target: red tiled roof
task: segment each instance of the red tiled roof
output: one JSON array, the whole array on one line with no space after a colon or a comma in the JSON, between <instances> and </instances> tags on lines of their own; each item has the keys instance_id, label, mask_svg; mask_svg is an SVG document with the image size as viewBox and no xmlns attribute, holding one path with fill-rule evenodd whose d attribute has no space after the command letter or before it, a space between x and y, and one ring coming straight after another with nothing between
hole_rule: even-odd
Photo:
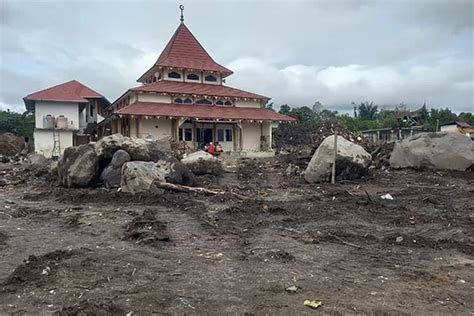
<instances>
[{"instance_id":1,"label":"red tiled roof","mask_svg":"<svg viewBox=\"0 0 474 316\"><path fill-rule=\"evenodd\" d=\"M174 104L165 103L143 102L137 102L124 107L115 112L116 114L135 115L160 116L171 117L199 118L202 119L221 119L246 120L296 121L295 118L274 112L268 109L260 108L229 107L225 107L209 105L196 105Z\"/></svg>"},{"instance_id":2,"label":"red tiled roof","mask_svg":"<svg viewBox=\"0 0 474 316\"><path fill-rule=\"evenodd\" d=\"M152 92L178 94L189 94L204 95L226 97L230 97L251 98L268 100L269 98L264 96L238 89L227 86L221 85L194 83L178 82L163 80L160 81L130 89L133 91L139 91Z\"/></svg>"},{"instance_id":3,"label":"red tiled roof","mask_svg":"<svg viewBox=\"0 0 474 316\"><path fill-rule=\"evenodd\" d=\"M75 80L71 80L71 81L61 84L27 95L23 100L36 101L44 100L47 101L66 101L87 102L86 98L102 98L102 95L79 82Z\"/></svg>"},{"instance_id":4,"label":"red tiled roof","mask_svg":"<svg viewBox=\"0 0 474 316\"><path fill-rule=\"evenodd\" d=\"M189 69L203 70L219 72L228 75L232 74L232 71L215 62L198 41L186 26L184 23L181 23L172 37L159 57L155 64L156 66L173 67Z\"/></svg>"}]
</instances>

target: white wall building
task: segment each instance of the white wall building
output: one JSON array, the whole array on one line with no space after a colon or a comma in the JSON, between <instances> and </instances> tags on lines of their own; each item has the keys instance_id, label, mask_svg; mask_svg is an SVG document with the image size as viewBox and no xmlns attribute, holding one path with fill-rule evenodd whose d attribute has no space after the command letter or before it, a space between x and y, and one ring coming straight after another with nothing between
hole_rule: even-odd
<instances>
[{"instance_id":1,"label":"white wall building","mask_svg":"<svg viewBox=\"0 0 474 316\"><path fill-rule=\"evenodd\" d=\"M28 110L35 113L34 147L36 153L42 154L46 157L56 157L61 155L65 148L89 141L89 132L96 123L104 118L102 116L104 108L110 105L109 101L100 94L75 80L68 82L43 90L30 94L24 98L25 105Z\"/></svg>"}]
</instances>

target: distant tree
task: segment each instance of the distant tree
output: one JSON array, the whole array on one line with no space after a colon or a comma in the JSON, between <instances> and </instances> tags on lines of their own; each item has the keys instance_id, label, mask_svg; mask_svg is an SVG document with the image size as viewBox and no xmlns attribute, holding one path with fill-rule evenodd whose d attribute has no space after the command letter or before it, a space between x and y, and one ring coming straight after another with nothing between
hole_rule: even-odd
<instances>
[{"instance_id":1,"label":"distant tree","mask_svg":"<svg viewBox=\"0 0 474 316\"><path fill-rule=\"evenodd\" d=\"M302 106L304 107L299 107L293 108L289 114L290 115L296 118L300 124L309 124L316 121L317 117L316 113L313 110L306 106Z\"/></svg>"},{"instance_id":2,"label":"distant tree","mask_svg":"<svg viewBox=\"0 0 474 316\"><path fill-rule=\"evenodd\" d=\"M462 112L458 115L458 119L461 121L463 121L469 123L470 125L474 125L474 117L473 113L466 112Z\"/></svg>"},{"instance_id":3,"label":"distant tree","mask_svg":"<svg viewBox=\"0 0 474 316\"><path fill-rule=\"evenodd\" d=\"M371 102L365 101L367 102L361 102L359 106L358 107L358 117L362 119L366 119L371 120L376 118L378 110L378 106Z\"/></svg>"},{"instance_id":4,"label":"distant tree","mask_svg":"<svg viewBox=\"0 0 474 316\"><path fill-rule=\"evenodd\" d=\"M265 104L265 108L271 110L271 111L275 111L273 107L274 103L273 102Z\"/></svg>"},{"instance_id":5,"label":"distant tree","mask_svg":"<svg viewBox=\"0 0 474 316\"><path fill-rule=\"evenodd\" d=\"M323 109L319 112L318 117L322 120L333 120L337 117L338 113L338 111L332 111L327 109Z\"/></svg>"},{"instance_id":6,"label":"distant tree","mask_svg":"<svg viewBox=\"0 0 474 316\"><path fill-rule=\"evenodd\" d=\"M446 109L431 109L429 119L426 125L429 129L435 130L437 125L439 127L440 125L456 121L458 120L458 116L454 113L448 108L444 108Z\"/></svg>"},{"instance_id":7,"label":"distant tree","mask_svg":"<svg viewBox=\"0 0 474 316\"><path fill-rule=\"evenodd\" d=\"M421 122L422 124L428 121L429 117L429 111L427 109L426 104L423 104L423 105L420 110Z\"/></svg>"},{"instance_id":8,"label":"distant tree","mask_svg":"<svg viewBox=\"0 0 474 316\"><path fill-rule=\"evenodd\" d=\"M315 114L320 114L321 112L322 110L323 112L324 106L318 101L317 101L313 104L312 108L313 112L317 113Z\"/></svg>"},{"instance_id":9,"label":"distant tree","mask_svg":"<svg viewBox=\"0 0 474 316\"><path fill-rule=\"evenodd\" d=\"M291 111L291 109L289 105L288 104L284 104L282 105L281 106L279 112L280 114L289 115Z\"/></svg>"},{"instance_id":10,"label":"distant tree","mask_svg":"<svg viewBox=\"0 0 474 316\"><path fill-rule=\"evenodd\" d=\"M32 138L35 123L35 119L34 115L30 112L19 113L8 111L0 111L0 133L9 132L21 136Z\"/></svg>"}]
</instances>

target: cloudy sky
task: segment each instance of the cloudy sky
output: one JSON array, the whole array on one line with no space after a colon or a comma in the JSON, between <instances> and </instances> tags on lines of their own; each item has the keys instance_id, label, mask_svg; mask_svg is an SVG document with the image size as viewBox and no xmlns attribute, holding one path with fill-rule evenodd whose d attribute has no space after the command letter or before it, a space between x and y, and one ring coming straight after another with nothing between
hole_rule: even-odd
<instances>
[{"instance_id":1,"label":"cloudy sky","mask_svg":"<svg viewBox=\"0 0 474 316\"><path fill-rule=\"evenodd\" d=\"M277 106L287 103L294 106L310 105L319 100L326 108L344 111L351 110L351 103L368 100L387 107L404 102L414 109L425 101L431 107L450 107L456 111L474 111L474 74L473 37L474 2L470 0L440 0L338 1L334 0L312 1L184 1L105 0L57 1L0 0L0 108L24 111L22 97L33 92L74 78L103 94L112 102L128 88L138 85L135 80L153 64L179 24L179 3L185 4L185 23L214 59L236 72L226 80L228 85L271 96Z\"/></svg>"}]
</instances>

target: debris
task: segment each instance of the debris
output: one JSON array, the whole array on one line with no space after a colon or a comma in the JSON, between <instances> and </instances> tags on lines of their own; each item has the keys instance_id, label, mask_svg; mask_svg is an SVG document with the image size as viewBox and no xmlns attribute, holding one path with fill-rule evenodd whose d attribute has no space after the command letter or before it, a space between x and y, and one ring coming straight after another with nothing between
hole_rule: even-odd
<instances>
[{"instance_id":1,"label":"debris","mask_svg":"<svg viewBox=\"0 0 474 316\"><path fill-rule=\"evenodd\" d=\"M388 200L394 200L394 198L388 193L386 194L381 196L381 199Z\"/></svg>"},{"instance_id":2,"label":"debris","mask_svg":"<svg viewBox=\"0 0 474 316\"><path fill-rule=\"evenodd\" d=\"M285 289L287 292L294 293L298 291L299 289L299 287L295 286L291 286Z\"/></svg>"},{"instance_id":3,"label":"debris","mask_svg":"<svg viewBox=\"0 0 474 316\"><path fill-rule=\"evenodd\" d=\"M152 185L152 186L156 186L158 188L170 190L179 192L194 193L202 193L214 195L220 194L224 194L226 192L222 191L212 190L206 188L200 187L192 187L181 185L163 182L158 181L154 181Z\"/></svg>"},{"instance_id":4,"label":"debris","mask_svg":"<svg viewBox=\"0 0 474 316\"><path fill-rule=\"evenodd\" d=\"M308 299L304 301L304 306L305 306L315 309L321 306L322 304L322 302L321 301L309 300Z\"/></svg>"},{"instance_id":5,"label":"debris","mask_svg":"<svg viewBox=\"0 0 474 316\"><path fill-rule=\"evenodd\" d=\"M401 243L404 239L402 236L398 236L396 239L397 244L398 243Z\"/></svg>"}]
</instances>

